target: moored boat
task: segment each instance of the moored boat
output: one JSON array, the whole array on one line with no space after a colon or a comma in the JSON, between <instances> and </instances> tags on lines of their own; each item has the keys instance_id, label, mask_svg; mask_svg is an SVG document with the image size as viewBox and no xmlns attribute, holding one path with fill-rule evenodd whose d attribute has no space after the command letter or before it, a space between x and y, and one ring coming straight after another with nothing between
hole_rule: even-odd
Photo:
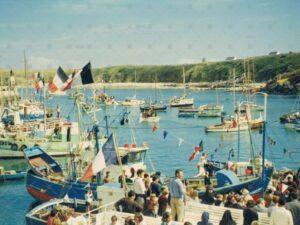
<instances>
[{"instance_id":1,"label":"moored boat","mask_svg":"<svg viewBox=\"0 0 300 225\"><path fill-rule=\"evenodd\" d=\"M82 179L83 175L79 173L78 168L76 171L72 169L63 173L61 168L57 162L53 159L39 147L25 149L24 153L31 168L27 171L26 182L26 186L28 193L38 200L41 201L47 201L53 198L63 198L67 193L70 198L85 199L85 186L89 183L92 190L96 193L97 186L103 184L103 181L97 179L98 181ZM120 186L118 182L118 178L122 173L122 171L129 175L131 168L138 169L147 169L144 163L146 151L149 150L147 146L138 147L135 145L121 147L117 147L114 140L113 133L102 147L102 151L104 155L116 154L116 150L118 153L118 157L121 161L111 161L111 164L106 166L102 173L110 172L113 182Z\"/></svg>"},{"instance_id":2,"label":"moored boat","mask_svg":"<svg viewBox=\"0 0 300 225\"><path fill-rule=\"evenodd\" d=\"M192 98L188 98L188 93L186 92L185 77L185 70L183 66L183 80L184 92L183 96L179 97L174 97L170 99L170 106L173 107L188 107L193 105L194 103L194 99Z\"/></svg>"},{"instance_id":3,"label":"moored boat","mask_svg":"<svg viewBox=\"0 0 300 225\"><path fill-rule=\"evenodd\" d=\"M4 170L4 167L0 167L0 181L5 181L16 180L20 180L25 178L26 172L24 171L7 170Z\"/></svg>"}]
</instances>

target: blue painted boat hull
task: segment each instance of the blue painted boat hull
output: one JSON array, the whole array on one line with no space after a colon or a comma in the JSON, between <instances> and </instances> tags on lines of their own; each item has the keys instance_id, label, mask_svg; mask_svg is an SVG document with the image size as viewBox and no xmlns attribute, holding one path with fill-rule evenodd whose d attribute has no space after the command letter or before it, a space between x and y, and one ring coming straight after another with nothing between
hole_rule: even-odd
<instances>
[{"instance_id":1,"label":"blue painted boat hull","mask_svg":"<svg viewBox=\"0 0 300 225\"><path fill-rule=\"evenodd\" d=\"M270 181L270 179L273 173L273 168L267 168L266 171L266 179L264 180L260 177L254 178L237 184L229 185L217 188L214 188L214 192L217 194L226 194L230 192L239 192L243 189L246 188L252 196L256 199L260 198L264 193ZM205 192L206 191L200 191L199 193L199 197L203 196Z\"/></svg>"},{"instance_id":2,"label":"blue painted boat hull","mask_svg":"<svg viewBox=\"0 0 300 225\"><path fill-rule=\"evenodd\" d=\"M54 182L47 179L43 177L36 175L31 169L27 172L26 181L26 187L29 194L37 200L42 202L47 201L54 198L63 198L67 194L69 198L80 199L84 200L85 198L86 188L87 182L79 182L81 181L76 182L72 181ZM92 191L96 194L96 183L90 183Z\"/></svg>"}]
</instances>

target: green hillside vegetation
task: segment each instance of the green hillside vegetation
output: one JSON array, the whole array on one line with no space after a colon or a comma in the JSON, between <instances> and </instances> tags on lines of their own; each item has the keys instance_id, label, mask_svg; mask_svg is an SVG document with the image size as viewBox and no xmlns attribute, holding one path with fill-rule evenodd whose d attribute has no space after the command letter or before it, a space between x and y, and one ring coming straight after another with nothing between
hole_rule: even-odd
<instances>
[{"instance_id":1,"label":"green hillside vegetation","mask_svg":"<svg viewBox=\"0 0 300 225\"><path fill-rule=\"evenodd\" d=\"M260 56L248 58L246 60L240 59L232 61L206 62L197 64L181 65L155 65L151 66L147 65L137 66L132 65L116 66L101 68L94 68L93 73L94 77L97 82L104 80L107 82L134 82L134 72L136 69L137 75L137 82L155 82L155 75L157 75L157 82L163 82L182 83L182 67L185 66L186 76L186 82L207 82L222 81L232 79L231 70L235 68L237 78L243 76L245 66L247 70L249 78L253 81L258 82L268 81L273 78L281 74L288 74L300 68L300 53L288 53L284 54L269 56ZM18 84L24 84L25 80L24 71L18 70L19 71L14 71ZM41 71L45 76L48 82L55 74L55 69ZM5 70L0 70L1 77L3 82L9 77L9 71ZM28 77L31 78L31 74L37 71L28 71ZM71 74L72 70L64 70L67 74Z\"/></svg>"}]
</instances>

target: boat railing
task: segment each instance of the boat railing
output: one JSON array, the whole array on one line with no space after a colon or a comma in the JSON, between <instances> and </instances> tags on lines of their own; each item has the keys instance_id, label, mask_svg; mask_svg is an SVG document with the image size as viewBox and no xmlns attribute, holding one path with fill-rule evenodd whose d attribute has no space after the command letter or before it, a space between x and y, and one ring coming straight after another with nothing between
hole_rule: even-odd
<instances>
[{"instance_id":1,"label":"boat railing","mask_svg":"<svg viewBox=\"0 0 300 225\"><path fill-rule=\"evenodd\" d=\"M230 210L233 218L236 221L237 225L243 225L243 210L239 209L229 208L221 206L208 205L197 202L191 201L187 201L185 208L185 221L188 221L194 224L198 222L201 218L202 212L208 212L210 216L210 222L215 225L219 224L220 220L221 220L223 215L226 210ZM129 217L133 218L133 214L121 212L116 211L114 207L115 202L113 202L108 204L100 206L92 210L87 213L81 214L88 219L88 224L94 224L105 225L109 223L112 216L116 216L120 220L122 221ZM154 217L144 216L144 221L149 225L155 225L160 224L162 218L158 217ZM258 213L259 217L259 225L270 225L270 220L267 213ZM184 223L175 223L181 225Z\"/></svg>"}]
</instances>

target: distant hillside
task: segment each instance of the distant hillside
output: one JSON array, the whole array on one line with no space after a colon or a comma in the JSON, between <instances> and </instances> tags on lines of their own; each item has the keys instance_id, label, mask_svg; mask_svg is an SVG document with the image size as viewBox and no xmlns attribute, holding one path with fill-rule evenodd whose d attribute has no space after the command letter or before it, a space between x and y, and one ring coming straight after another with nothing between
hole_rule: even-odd
<instances>
[{"instance_id":1,"label":"distant hillside","mask_svg":"<svg viewBox=\"0 0 300 225\"><path fill-rule=\"evenodd\" d=\"M245 60L241 59L232 61L210 62L195 64L184 65L186 73L186 82L207 82L222 81L232 79L231 70L235 67L237 79L243 76L245 66L247 70L247 76L251 81L260 82L268 81L273 78L281 74L291 73L299 69L300 69L300 53L289 53L270 56L262 56L252 57ZM134 72L136 69L137 75L137 82L154 82L156 74L157 76L157 82L167 82L182 83L182 69L183 65L156 65L150 66L146 65L142 66L125 65L123 66L117 66L102 68L94 68L93 73L96 81L104 80L107 82L134 82ZM22 85L25 80L23 71L15 71L17 82ZM55 69L40 71L45 74L46 80L50 80L55 75ZM0 72L3 82L9 77L9 71L0 70ZM32 74L34 71L28 71L28 74ZM71 72L70 70L66 70L67 74Z\"/></svg>"},{"instance_id":2,"label":"distant hillside","mask_svg":"<svg viewBox=\"0 0 300 225\"><path fill-rule=\"evenodd\" d=\"M300 69L294 71L278 75L267 83L265 89L262 91L265 91L269 93L278 94L297 94L297 92L300 92Z\"/></svg>"},{"instance_id":3,"label":"distant hillside","mask_svg":"<svg viewBox=\"0 0 300 225\"><path fill-rule=\"evenodd\" d=\"M246 60L241 59L232 61L212 62L202 63L190 65L185 65L186 77L186 82L211 82L223 80L227 80L232 78L230 71L235 67L237 78L242 76L244 73L244 63L248 73L248 75L252 81L260 82L267 81L282 73L292 72L300 68L300 53L290 53L288 54L283 54L272 56L263 56L253 57ZM94 70L96 76L104 77L107 82L134 82L134 71L137 70L137 82L154 82L156 73L158 82L172 82L177 83L182 82L182 65L167 65L165 66L119 66L97 69Z\"/></svg>"}]
</instances>

